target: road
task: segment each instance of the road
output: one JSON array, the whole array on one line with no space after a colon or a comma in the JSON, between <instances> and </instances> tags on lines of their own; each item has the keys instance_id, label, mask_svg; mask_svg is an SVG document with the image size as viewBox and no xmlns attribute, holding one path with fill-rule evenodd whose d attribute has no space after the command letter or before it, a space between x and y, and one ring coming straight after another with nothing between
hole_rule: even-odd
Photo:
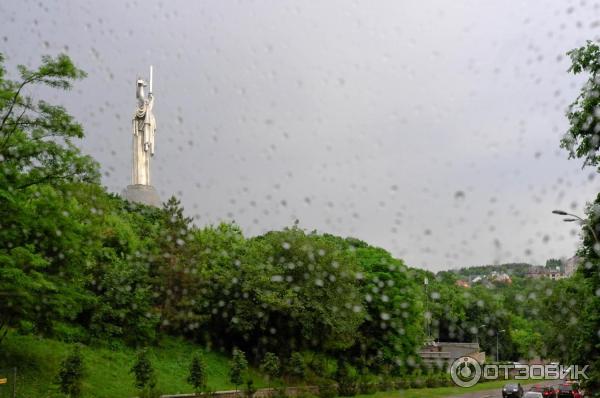
<instances>
[{"instance_id":1,"label":"road","mask_svg":"<svg viewBox=\"0 0 600 398\"><path fill-rule=\"evenodd\" d=\"M496 389L485 390L459 395L451 395L444 398L502 398L502 388L494 388ZM524 391L528 391L530 387L535 385L548 386L556 385L560 383L560 380L551 380L547 381L541 380L539 382L535 382L526 384L522 384ZM512 382L514 381L507 381L507 384Z\"/></svg>"}]
</instances>

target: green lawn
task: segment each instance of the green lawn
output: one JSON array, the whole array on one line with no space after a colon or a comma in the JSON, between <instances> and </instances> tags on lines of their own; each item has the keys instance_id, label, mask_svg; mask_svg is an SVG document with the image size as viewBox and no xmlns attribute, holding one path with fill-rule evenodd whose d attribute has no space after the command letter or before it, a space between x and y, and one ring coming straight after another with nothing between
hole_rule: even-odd
<instances>
[{"instance_id":1,"label":"green lawn","mask_svg":"<svg viewBox=\"0 0 600 398\"><path fill-rule=\"evenodd\" d=\"M9 334L0 346L0 369L17 367L17 398L38 398L59 396L54 382L61 362L72 349L72 345L54 340L14 334ZM123 398L135 396L136 392L133 386L133 376L128 372L135 360L136 350L129 348L121 348L117 351L99 347L83 347L82 352L87 370L84 386L83 396L93 398ZM169 338L162 341L159 347L154 347L150 350L152 361L155 367L158 379L158 389L164 393L190 393L192 388L186 383L191 354L201 348L179 339ZM234 388L228 381L229 366L227 357L219 353L203 351L208 366L208 384L213 389L221 390ZM254 370L250 371L257 387L266 386L266 381Z\"/></svg>"},{"instance_id":2,"label":"green lawn","mask_svg":"<svg viewBox=\"0 0 600 398\"><path fill-rule=\"evenodd\" d=\"M0 369L17 367L17 398L44 398L59 397L55 382L60 363L70 352L74 345L54 340L10 333L0 345ZM150 353L158 378L158 389L163 393L175 394L192 392L186 380L192 352L202 351L208 367L208 383L211 388L217 390L226 390L235 388L228 382L229 359L222 354L208 351L183 340L174 338L165 338L159 346L151 348ZM136 355L136 349L120 347L118 351L107 348L83 346L82 352L87 372L84 384L83 396L91 398L125 398L137 395L133 385L133 377L129 372ZM507 381L501 380L477 384L471 388L451 387L430 388L383 392L379 392L373 395L359 395L360 398L439 398L464 394L471 392L501 388ZM266 380L253 368L250 372L256 387L267 387Z\"/></svg>"}]
</instances>

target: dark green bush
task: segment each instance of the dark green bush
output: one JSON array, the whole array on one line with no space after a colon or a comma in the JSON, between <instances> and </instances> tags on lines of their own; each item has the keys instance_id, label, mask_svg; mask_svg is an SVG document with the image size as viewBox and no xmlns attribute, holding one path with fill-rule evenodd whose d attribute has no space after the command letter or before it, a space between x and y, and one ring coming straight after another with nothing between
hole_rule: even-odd
<instances>
[{"instance_id":1,"label":"dark green bush","mask_svg":"<svg viewBox=\"0 0 600 398\"><path fill-rule=\"evenodd\" d=\"M429 374L425 380L425 386L428 388L434 388L438 386L439 385L438 378L434 375L436 374Z\"/></svg>"},{"instance_id":2,"label":"dark green bush","mask_svg":"<svg viewBox=\"0 0 600 398\"><path fill-rule=\"evenodd\" d=\"M410 388L421 389L419 388L424 388L425 384L423 378L419 376L416 377L411 379L410 382Z\"/></svg>"},{"instance_id":3,"label":"dark green bush","mask_svg":"<svg viewBox=\"0 0 600 398\"><path fill-rule=\"evenodd\" d=\"M54 325L53 330L53 334L55 338L61 341L69 343L87 343L89 340L89 336L87 332L83 327L76 325L59 322Z\"/></svg>"},{"instance_id":4,"label":"dark green bush","mask_svg":"<svg viewBox=\"0 0 600 398\"><path fill-rule=\"evenodd\" d=\"M337 387L333 384L324 384L319 386L319 389L318 394L319 398L334 398L337 396L338 390L337 392Z\"/></svg>"},{"instance_id":5,"label":"dark green bush","mask_svg":"<svg viewBox=\"0 0 600 398\"><path fill-rule=\"evenodd\" d=\"M407 389L410 388L410 382L408 379L404 378L399 378L401 379L397 379L395 383L395 388L399 390Z\"/></svg>"},{"instance_id":6,"label":"dark green bush","mask_svg":"<svg viewBox=\"0 0 600 398\"><path fill-rule=\"evenodd\" d=\"M296 398L317 398L317 396L307 389L301 389L298 391L298 395L297 393Z\"/></svg>"},{"instance_id":7,"label":"dark green bush","mask_svg":"<svg viewBox=\"0 0 600 398\"><path fill-rule=\"evenodd\" d=\"M370 395L375 394L377 390L377 385L375 376L365 375L361 375L358 380L358 389L361 394L366 395Z\"/></svg>"},{"instance_id":8,"label":"dark green bush","mask_svg":"<svg viewBox=\"0 0 600 398\"><path fill-rule=\"evenodd\" d=\"M274 388L272 398L287 398L288 396L287 391L287 387L283 386L281 387ZM326 397L329 398L333 398L331 397Z\"/></svg>"},{"instance_id":9,"label":"dark green bush","mask_svg":"<svg viewBox=\"0 0 600 398\"><path fill-rule=\"evenodd\" d=\"M339 396L353 396L357 395L358 391L359 378L357 370L352 366L344 361L340 360L338 364L337 370L335 375L335 379L338 384L338 392Z\"/></svg>"},{"instance_id":10,"label":"dark green bush","mask_svg":"<svg viewBox=\"0 0 600 398\"><path fill-rule=\"evenodd\" d=\"M378 389L381 391L390 391L394 389L395 385L394 381L391 377L387 376L382 378L378 385Z\"/></svg>"}]
</instances>

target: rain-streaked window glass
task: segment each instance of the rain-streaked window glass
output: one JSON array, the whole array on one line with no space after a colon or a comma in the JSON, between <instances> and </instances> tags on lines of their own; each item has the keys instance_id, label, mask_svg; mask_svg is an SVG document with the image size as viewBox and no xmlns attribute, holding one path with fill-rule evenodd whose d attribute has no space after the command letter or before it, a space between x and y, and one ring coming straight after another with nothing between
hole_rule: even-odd
<instances>
[{"instance_id":1,"label":"rain-streaked window glass","mask_svg":"<svg viewBox=\"0 0 600 398\"><path fill-rule=\"evenodd\" d=\"M415 397L504 396L578 397L600 393L600 154L600 3L585 1L508 2L504 1L108 1L9 1L0 3L0 372L0 397L152 397L194 393L222 397L403 396L408 388Z\"/></svg>"}]
</instances>

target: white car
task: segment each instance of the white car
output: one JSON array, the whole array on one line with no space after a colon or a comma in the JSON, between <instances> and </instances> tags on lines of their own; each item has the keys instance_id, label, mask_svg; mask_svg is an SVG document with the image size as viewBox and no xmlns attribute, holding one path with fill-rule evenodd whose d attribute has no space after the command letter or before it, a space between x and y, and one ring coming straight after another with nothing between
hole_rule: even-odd
<instances>
[{"instance_id":1,"label":"white car","mask_svg":"<svg viewBox=\"0 0 600 398\"><path fill-rule=\"evenodd\" d=\"M530 392L526 392L523 396L523 398L543 398L543 394L541 392L537 392L529 391Z\"/></svg>"}]
</instances>

